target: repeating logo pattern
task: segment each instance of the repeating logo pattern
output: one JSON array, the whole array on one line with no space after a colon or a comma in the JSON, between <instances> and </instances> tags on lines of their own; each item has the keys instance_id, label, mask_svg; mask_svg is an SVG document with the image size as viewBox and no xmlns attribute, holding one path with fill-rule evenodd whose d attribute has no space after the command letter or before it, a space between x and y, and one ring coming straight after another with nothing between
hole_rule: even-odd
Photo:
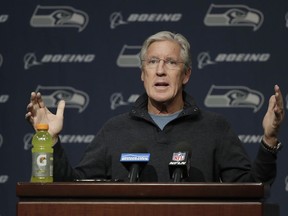
<instances>
[{"instance_id":1,"label":"repeating logo pattern","mask_svg":"<svg viewBox=\"0 0 288 216\"><path fill-rule=\"evenodd\" d=\"M264 101L264 97L262 93L258 91L254 90L251 89L245 86L220 86L212 85L206 97L205 98L204 104L208 107L219 108L219 107L224 108L252 108L254 112L257 112L262 106Z\"/></svg>"},{"instance_id":2,"label":"repeating logo pattern","mask_svg":"<svg viewBox=\"0 0 288 216\"><path fill-rule=\"evenodd\" d=\"M252 27L254 31L258 30L261 26L263 22L264 18L264 16L261 11L254 9L251 8L245 5L219 5L211 4L205 16L204 20L204 24L207 26L214 26L233 27L237 27L241 26L246 27Z\"/></svg>"},{"instance_id":3,"label":"repeating logo pattern","mask_svg":"<svg viewBox=\"0 0 288 216\"><path fill-rule=\"evenodd\" d=\"M125 44L122 48L119 55L117 59L117 65L120 67L140 67L141 63L139 57L139 55L141 50L141 46L135 46L127 45Z\"/></svg>"},{"instance_id":4,"label":"repeating logo pattern","mask_svg":"<svg viewBox=\"0 0 288 216\"><path fill-rule=\"evenodd\" d=\"M283 0L267 4L256 2L225 2L217 3L205 1L188 5L180 1L176 4L168 1L156 1L150 4L146 2L129 2L115 3L93 1L89 2L63 2L40 4L27 1L17 6L21 7L21 13L15 13L10 0L3 0L0 15L0 83L0 108L2 114L0 128L0 159L15 157L6 154L6 148L14 148L11 152L18 151L16 145L9 145L5 143L20 143L18 155L22 159L28 157L31 146L32 130L24 119L15 119L18 115L5 115L13 113L24 115L30 91L40 91L48 108L54 112L60 100L66 100L65 119L80 119L86 122L85 126L77 124L66 124L64 133L60 135L61 144L74 148L91 143L95 138L100 122L104 122L116 113L129 109L143 91L142 86L135 88L135 83L140 81L140 65L139 55L142 43L147 36L161 30L166 30L183 33L191 43L193 66L191 81L185 88L195 97L198 104L214 111L227 111L233 122L243 116L252 121L259 121L259 128L254 130L237 125L242 133L238 136L246 148L259 146L262 138L261 117L266 111L269 98L273 91L273 84L280 84L285 100L285 109L288 110L288 96L285 82L287 65L286 58L287 44L285 40L288 33L288 12L287 3ZM288 178L286 173L274 183L273 199L280 203L285 216L288 209L284 201L288 191ZM22 179L28 173L23 169L13 173L13 165L6 162L0 176L0 186L11 185L9 179ZM13 137L7 127L11 122L7 122L8 118L19 126L19 136ZM0 214L6 214L5 201L16 198L5 191L0 201L3 205ZM281 141L285 143L285 124L281 130ZM97 111L99 107L106 109L104 114ZM283 148L279 154L281 158L287 149ZM87 92L95 86L95 91ZM191 90L191 86L198 91ZM92 99L97 101L90 103Z\"/></svg>"},{"instance_id":5,"label":"repeating logo pattern","mask_svg":"<svg viewBox=\"0 0 288 216\"><path fill-rule=\"evenodd\" d=\"M3 23L7 22L9 17L9 15L7 14L0 14L0 24Z\"/></svg>"},{"instance_id":6,"label":"repeating logo pattern","mask_svg":"<svg viewBox=\"0 0 288 216\"><path fill-rule=\"evenodd\" d=\"M70 28L78 28L79 32L83 31L86 27L88 23L89 19L88 15L84 12L73 8L74 7L68 6L44 6L38 5L35 9L30 21L30 25L37 28L41 27L45 27L52 28L52 27L65 28L69 27Z\"/></svg>"},{"instance_id":7,"label":"repeating logo pattern","mask_svg":"<svg viewBox=\"0 0 288 216\"><path fill-rule=\"evenodd\" d=\"M214 65L220 63L239 63L256 62L260 63L267 62L270 58L271 54L269 53L220 53L212 60L210 55L209 52L202 52L198 55L197 59L198 63L198 69L202 69L207 66L210 65Z\"/></svg>"},{"instance_id":8,"label":"repeating logo pattern","mask_svg":"<svg viewBox=\"0 0 288 216\"><path fill-rule=\"evenodd\" d=\"M92 142L95 138L96 135L94 134L61 134L59 135L61 142L61 143L66 144L76 144L74 143L81 144L88 144ZM24 145L23 149L26 151L30 150L32 147L32 139L34 134L30 133L28 133L24 135L23 140Z\"/></svg>"},{"instance_id":9,"label":"repeating logo pattern","mask_svg":"<svg viewBox=\"0 0 288 216\"><path fill-rule=\"evenodd\" d=\"M126 106L135 102L139 96L139 94L134 94L130 95L130 97L126 100L128 101L125 101L123 96L122 93L118 92L113 93L110 97L110 101L111 107L110 105L111 110L115 110L117 108L121 106Z\"/></svg>"},{"instance_id":10,"label":"repeating logo pattern","mask_svg":"<svg viewBox=\"0 0 288 216\"><path fill-rule=\"evenodd\" d=\"M110 28L113 29L121 25L126 25L130 23L153 23L158 22L179 22L182 18L182 14L180 13L144 13L138 14L140 13L134 13L130 14L126 20L123 17L122 12L113 12L110 16Z\"/></svg>"},{"instance_id":11,"label":"repeating logo pattern","mask_svg":"<svg viewBox=\"0 0 288 216\"><path fill-rule=\"evenodd\" d=\"M65 108L74 108L78 109L79 113L83 112L87 107L89 103L89 95L83 91L75 89L75 88L68 86L43 86L39 85L36 89L36 92L41 92L43 100L48 108L57 108L57 106L60 100L65 100L66 103Z\"/></svg>"},{"instance_id":12,"label":"repeating logo pattern","mask_svg":"<svg viewBox=\"0 0 288 216\"><path fill-rule=\"evenodd\" d=\"M27 70L31 68L32 67L41 65L49 63L52 64L59 63L57 64L68 63L91 63L95 58L95 54L47 54L43 55L40 61L38 61L36 56L35 53L26 53L24 57L24 69Z\"/></svg>"}]
</instances>

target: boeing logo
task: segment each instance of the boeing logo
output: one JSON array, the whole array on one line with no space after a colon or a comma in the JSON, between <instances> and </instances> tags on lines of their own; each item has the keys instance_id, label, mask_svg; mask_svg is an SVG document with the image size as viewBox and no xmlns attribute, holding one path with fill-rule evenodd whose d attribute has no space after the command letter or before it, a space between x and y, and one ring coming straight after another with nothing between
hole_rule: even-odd
<instances>
[{"instance_id":1,"label":"boeing logo","mask_svg":"<svg viewBox=\"0 0 288 216\"><path fill-rule=\"evenodd\" d=\"M46 54L42 57L40 61L38 60L35 54L36 53L26 53L24 57L24 68L25 70L29 69L34 66L41 65L47 63L91 63L95 58L95 54Z\"/></svg>"},{"instance_id":2,"label":"boeing logo","mask_svg":"<svg viewBox=\"0 0 288 216\"><path fill-rule=\"evenodd\" d=\"M254 9L247 7L249 6L243 5L219 5L211 4L205 16L204 20L204 24L207 26L214 26L233 27L237 27L241 26L248 27L253 27L253 31L254 31L258 30L261 26L263 22L264 18L264 16L261 11Z\"/></svg>"},{"instance_id":3,"label":"boeing logo","mask_svg":"<svg viewBox=\"0 0 288 216\"><path fill-rule=\"evenodd\" d=\"M126 102L124 99L122 93L118 92L114 93L110 96L110 101L111 105L110 106L111 110L115 110L117 108L121 106L125 106L135 102L139 96L138 94L134 94L130 95L130 96Z\"/></svg>"},{"instance_id":4,"label":"boeing logo","mask_svg":"<svg viewBox=\"0 0 288 216\"><path fill-rule=\"evenodd\" d=\"M8 100L9 99L9 95L5 94L1 94L3 95L0 95L0 105L2 103L6 103Z\"/></svg>"},{"instance_id":5,"label":"boeing logo","mask_svg":"<svg viewBox=\"0 0 288 216\"><path fill-rule=\"evenodd\" d=\"M65 86L44 86L38 85L35 91L37 92L41 92L43 100L48 108L57 108L57 106L60 100L65 100L66 104L65 107L68 108L74 108L78 109L79 113L83 112L87 107L89 103L89 98L88 94L82 91L74 89L73 87Z\"/></svg>"},{"instance_id":6,"label":"boeing logo","mask_svg":"<svg viewBox=\"0 0 288 216\"><path fill-rule=\"evenodd\" d=\"M87 13L84 12L73 8L74 7L68 6L44 6L38 5L35 10L32 16L30 21L30 25L33 27L49 27L47 28L55 27L62 28L67 27L65 28L70 27L78 28L79 33L80 32L84 30L88 23L89 18L87 14Z\"/></svg>"},{"instance_id":7,"label":"boeing logo","mask_svg":"<svg viewBox=\"0 0 288 216\"><path fill-rule=\"evenodd\" d=\"M262 93L258 91L253 90L245 86L220 86L212 85L204 101L205 106L213 108L252 108L254 112L257 112L262 106L264 102L264 97Z\"/></svg>"},{"instance_id":8,"label":"boeing logo","mask_svg":"<svg viewBox=\"0 0 288 216\"><path fill-rule=\"evenodd\" d=\"M63 135L59 135L62 144L63 143L67 143L65 144L72 143L83 143L87 144L92 142L96 136L91 134L92 135L71 134L61 134ZM28 150L31 149L32 146L31 141L32 143L32 138L34 134L32 133L28 133L24 136L23 140L24 144L24 150Z\"/></svg>"},{"instance_id":9,"label":"boeing logo","mask_svg":"<svg viewBox=\"0 0 288 216\"><path fill-rule=\"evenodd\" d=\"M246 62L244 63L251 62L265 62L269 60L271 55L268 53L220 53L212 60L210 55L209 52L202 52L198 55L197 59L198 63L198 69L202 69L206 66L224 62L229 63L233 62L237 63L241 63Z\"/></svg>"},{"instance_id":10,"label":"boeing logo","mask_svg":"<svg viewBox=\"0 0 288 216\"><path fill-rule=\"evenodd\" d=\"M7 175L0 175L0 184L3 184L7 182L9 178L9 176Z\"/></svg>"},{"instance_id":11,"label":"boeing logo","mask_svg":"<svg viewBox=\"0 0 288 216\"><path fill-rule=\"evenodd\" d=\"M147 22L145 23L160 22L177 22L181 20L182 16L182 14L180 13L140 13L142 14L136 13L130 14L126 20L124 20L124 19L121 12L113 12L110 16L110 28L113 29L121 25L138 22L138 23L142 23Z\"/></svg>"},{"instance_id":12,"label":"boeing logo","mask_svg":"<svg viewBox=\"0 0 288 216\"><path fill-rule=\"evenodd\" d=\"M250 143L257 144L261 142L263 135L247 134L248 135L240 134L242 135L238 135L238 136L242 143Z\"/></svg>"},{"instance_id":13,"label":"boeing logo","mask_svg":"<svg viewBox=\"0 0 288 216\"><path fill-rule=\"evenodd\" d=\"M140 67L141 64L139 56L141 50L141 46L133 46L127 45L125 44L122 48L119 55L117 59L117 65L120 67Z\"/></svg>"},{"instance_id":14,"label":"boeing logo","mask_svg":"<svg viewBox=\"0 0 288 216\"><path fill-rule=\"evenodd\" d=\"M0 23L3 23L7 21L9 16L6 14L0 14Z\"/></svg>"}]
</instances>

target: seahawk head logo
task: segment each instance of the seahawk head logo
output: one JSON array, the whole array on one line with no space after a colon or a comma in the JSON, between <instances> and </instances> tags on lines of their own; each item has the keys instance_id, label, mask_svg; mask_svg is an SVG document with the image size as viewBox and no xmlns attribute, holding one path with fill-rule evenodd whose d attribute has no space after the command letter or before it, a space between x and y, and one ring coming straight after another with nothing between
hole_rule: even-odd
<instances>
[{"instance_id":1,"label":"seahawk head logo","mask_svg":"<svg viewBox=\"0 0 288 216\"><path fill-rule=\"evenodd\" d=\"M243 5L219 5L211 4L204 19L204 21L205 25L210 26L252 26L254 31L258 30L261 26L263 22L264 19L264 15L258 10L247 7L249 6Z\"/></svg>"},{"instance_id":2,"label":"seahawk head logo","mask_svg":"<svg viewBox=\"0 0 288 216\"><path fill-rule=\"evenodd\" d=\"M56 108L60 100L65 100L67 109L68 108L76 108L78 109L80 113L84 111L88 105L89 103L89 96L85 92L77 90L71 87L63 86L42 86L38 85L36 89L36 92L41 92L43 100L45 104L48 108Z\"/></svg>"},{"instance_id":3,"label":"seahawk head logo","mask_svg":"<svg viewBox=\"0 0 288 216\"><path fill-rule=\"evenodd\" d=\"M87 14L88 13L82 12L84 11L77 10L70 6L44 6L38 5L35 10L31 18L30 22L31 26L36 27L74 27L79 29L79 32L84 30L88 23L89 18Z\"/></svg>"},{"instance_id":4,"label":"seahawk head logo","mask_svg":"<svg viewBox=\"0 0 288 216\"><path fill-rule=\"evenodd\" d=\"M139 67L141 66L141 62L139 58L139 55L141 50L141 46L133 46L127 45L125 44L122 48L119 55L117 59L117 65L120 67Z\"/></svg>"},{"instance_id":5,"label":"seahawk head logo","mask_svg":"<svg viewBox=\"0 0 288 216\"><path fill-rule=\"evenodd\" d=\"M205 99L204 103L207 107L211 107L234 108L252 108L256 113L261 108L264 102L264 97L262 93L258 91L253 90L245 86L220 86L212 85Z\"/></svg>"}]
</instances>

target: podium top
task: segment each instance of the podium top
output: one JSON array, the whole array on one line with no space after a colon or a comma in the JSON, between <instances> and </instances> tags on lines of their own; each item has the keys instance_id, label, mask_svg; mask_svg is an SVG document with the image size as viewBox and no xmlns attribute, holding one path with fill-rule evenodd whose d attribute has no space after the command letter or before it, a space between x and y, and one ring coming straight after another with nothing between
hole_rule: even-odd
<instances>
[{"instance_id":1,"label":"podium top","mask_svg":"<svg viewBox=\"0 0 288 216\"><path fill-rule=\"evenodd\" d=\"M20 198L40 198L51 197L66 198L70 197L85 198L137 198L141 199L146 198L163 198L167 199L171 198L196 199L261 199L265 197L265 191L263 183L106 183L84 182L74 182L40 183L31 183L19 182L16 186L16 195Z\"/></svg>"}]
</instances>

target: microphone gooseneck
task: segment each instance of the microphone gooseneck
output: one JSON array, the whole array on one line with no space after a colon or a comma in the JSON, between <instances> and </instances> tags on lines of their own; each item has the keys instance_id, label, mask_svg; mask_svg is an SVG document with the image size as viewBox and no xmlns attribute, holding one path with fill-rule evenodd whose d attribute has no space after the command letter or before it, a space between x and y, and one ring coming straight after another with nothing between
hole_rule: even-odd
<instances>
[{"instance_id":1,"label":"microphone gooseneck","mask_svg":"<svg viewBox=\"0 0 288 216\"><path fill-rule=\"evenodd\" d=\"M129 182L137 182L139 181L141 172L144 166L149 162L150 158L150 153L147 153L147 152L146 148L140 145L135 145L130 149L128 153L122 153L121 156L120 161L125 167L128 171L128 178Z\"/></svg>"},{"instance_id":2,"label":"microphone gooseneck","mask_svg":"<svg viewBox=\"0 0 288 216\"><path fill-rule=\"evenodd\" d=\"M175 149L173 152L171 161L169 163L169 168L170 178L171 178L173 182L180 182L184 179L188 177L189 177L190 170L190 166L191 154L190 145L186 143L180 143Z\"/></svg>"}]
</instances>

